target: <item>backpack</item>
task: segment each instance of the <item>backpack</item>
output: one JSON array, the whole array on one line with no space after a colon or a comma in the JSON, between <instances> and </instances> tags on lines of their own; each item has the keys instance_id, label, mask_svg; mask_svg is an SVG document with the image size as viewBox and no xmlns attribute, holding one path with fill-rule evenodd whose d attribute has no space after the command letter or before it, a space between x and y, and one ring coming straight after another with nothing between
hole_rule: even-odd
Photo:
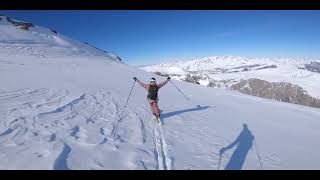
<instances>
[{"instance_id":1,"label":"backpack","mask_svg":"<svg viewBox=\"0 0 320 180\"><path fill-rule=\"evenodd\" d=\"M150 85L148 91L148 96L147 97L152 100L157 100L158 96L158 91L159 89L157 85Z\"/></svg>"}]
</instances>

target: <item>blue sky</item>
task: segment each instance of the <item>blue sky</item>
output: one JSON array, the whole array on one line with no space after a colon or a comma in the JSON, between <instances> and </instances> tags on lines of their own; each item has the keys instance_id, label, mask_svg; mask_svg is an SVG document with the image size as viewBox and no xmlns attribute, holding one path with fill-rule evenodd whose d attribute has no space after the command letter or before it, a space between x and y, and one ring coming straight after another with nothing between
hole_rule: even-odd
<instances>
[{"instance_id":1,"label":"blue sky","mask_svg":"<svg viewBox=\"0 0 320 180\"><path fill-rule=\"evenodd\" d=\"M65 35L78 40L87 42L107 51L115 53L121 57L126 63L136 65L158 63L162 61L199 58L201 57L219 55L233 55L259 57L265 56L272 57L320 57L320 11L243 11L223 11L219 10L199 11L184 11L180 10L174 11L106 11L63 11L0 11L0 14L4 14L11 17L31 22L38 25L52 28Z\"/></svg>"}]
</instances>

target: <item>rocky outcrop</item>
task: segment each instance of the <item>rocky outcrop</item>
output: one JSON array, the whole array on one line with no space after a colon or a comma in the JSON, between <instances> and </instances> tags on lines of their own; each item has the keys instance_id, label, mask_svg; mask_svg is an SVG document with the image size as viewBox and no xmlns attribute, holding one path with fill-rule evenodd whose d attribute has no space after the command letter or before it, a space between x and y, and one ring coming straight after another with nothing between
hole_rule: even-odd
<instances>
[{"instance_id":1,"label":"rocky outcrop","mask_svg":"<svg viewBox=\"0 0 320 180\"><path fill-rule=\"evenodd\" d=\"M222 88L229 89L229 84L231 84L236 82L238 81L234 79L222 80L215 80L211 79L209 84L208 85L209 87L213 87Z\"/></svg>"},{"instance_id":2,"label":"rocky outcrop","mask_svg":"<svg viewBox=\"0 0 320 180\"><path fill-rule=\"evenodd\" d=\"M309 70L310 71L320 73L320 63L315 61L313 61L309 64L305 64L305 69Z\"/></svg>"},{"instance_id":3,"label":"rocky outcrop","mask_svg":"<svg viewBox=\"0 0 320 180\"><path fill-rule=\"evenodd\" d=\"M154 74L159 75L164 77L168 77L170 76L166 73L162 73L157 71L155 72L154 73Z\"/></svg>"},{"instance_id":4,"label":"rocky outcrop","mask_svg":"<svg viewBox=\"0 0 320 180\"><path fill-rule=\"evenodd\" d=\"M271 99L277 100L283 102L298 104L317 108L320 108L320 100L309 95L307 93L304 89L299 86L290 83L282 82L269 82L264 80L256 79L249 79L247 80L243 80L237 83L232 85L231 88L232 90L236 90L243 93L250 95Z\"/></svg>"},{"instance_id":5,"label":"rocky outcrop","mask_svg":"<svg viewBox=\"0 0 320 180\"><path fill-rule=\"evenodd\" d=\"M189 82L196 84L200 84L199 81L201 78L197 76L192 76L189 74L185 77L184 81Z\"/></svg>"},{"instance_id":6,"label":"rocky outcrop","mask_svg":"<svg viewBox=\"0 0 320 180\"><path fill-rule=\"evenodd\" d=\"M6 17L7 22L9 22L13 24L15 26L21 29L25 30L29 30L30 27L34 27L35 26L31 23L25 22L21 22L15 21L12 19L8 17Z\"/></svg>"},{"instance_id":7,"label":"rocky outcrop","mask_svg":"<svg viewBox=\"0 0 320 180\"><path fill-rule=\"evenodd\" d=\"M58 32L56 30L50 29L52 33L53 32L54 34L58 34Z\"/></svg>"},{"instance_id":8,"label":"rocky outcrop","mask_svg":"<svg viewBox=\"0 0 320 180\"><path fill-rule=\"evenodd\" d=\"M268 65L270 66L266 66L259 68L255 69L257 70L265 69L272 68L277 68L277 66L275 65Z\"/></svg>"}]
</instances>

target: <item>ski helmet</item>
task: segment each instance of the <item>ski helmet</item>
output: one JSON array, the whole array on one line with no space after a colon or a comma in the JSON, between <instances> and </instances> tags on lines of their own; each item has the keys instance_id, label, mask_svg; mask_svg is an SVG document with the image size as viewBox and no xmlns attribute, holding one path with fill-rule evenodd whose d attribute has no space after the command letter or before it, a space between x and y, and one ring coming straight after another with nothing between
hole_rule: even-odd
<instances>
[{"instance_id":1,"label":"ski helmet","mask_svg":"<svg viewBox=\"0 0 320 180\"><path fill-rule=\"evenodd\" d=\"M151 78L150 81L151 82L156 82L156 79L155 78Z\"/></svg>"}]
</instances>

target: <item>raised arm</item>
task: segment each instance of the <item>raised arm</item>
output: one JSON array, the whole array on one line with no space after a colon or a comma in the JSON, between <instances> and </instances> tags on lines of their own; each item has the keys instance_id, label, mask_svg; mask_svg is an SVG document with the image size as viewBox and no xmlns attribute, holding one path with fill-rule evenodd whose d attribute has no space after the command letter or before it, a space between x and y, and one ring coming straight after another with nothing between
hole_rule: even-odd
<instances>
[{"instance_id":1,"label":"raised arm","mask_svg":"<svg viewBox=\"0 0 320 180\"><path fill-rule=\"evenodd\" d=\"M164 86L165 84L169 82L171 78L169 77L168 76L167 80L166 80L163 82L158 84L159 89L160 88Z\"/></svg>"},{"instance_id":2,"label":"raised arm","mask_svg":"<svg viewBox=\"0 0 320 180\"><path fill-rule=\"evenodd\" d=\"M222 154L227 150L233 148L236 144L240 142L240 139L242 134L240 134L232 143L225 147L221 149L220 150L220 154Z\"/></svg>"},{"instance_id":3,"label":"raised arm","mask_svg":"<svg viewBox=\"0 0 320 180\"><path fill-rule=\"evenodd\" d=\"M139 85L140 84L143 88L147 89L147 85L142 82L135 77L133 79L137 81Z\"/></svg>"}]
</instances>

